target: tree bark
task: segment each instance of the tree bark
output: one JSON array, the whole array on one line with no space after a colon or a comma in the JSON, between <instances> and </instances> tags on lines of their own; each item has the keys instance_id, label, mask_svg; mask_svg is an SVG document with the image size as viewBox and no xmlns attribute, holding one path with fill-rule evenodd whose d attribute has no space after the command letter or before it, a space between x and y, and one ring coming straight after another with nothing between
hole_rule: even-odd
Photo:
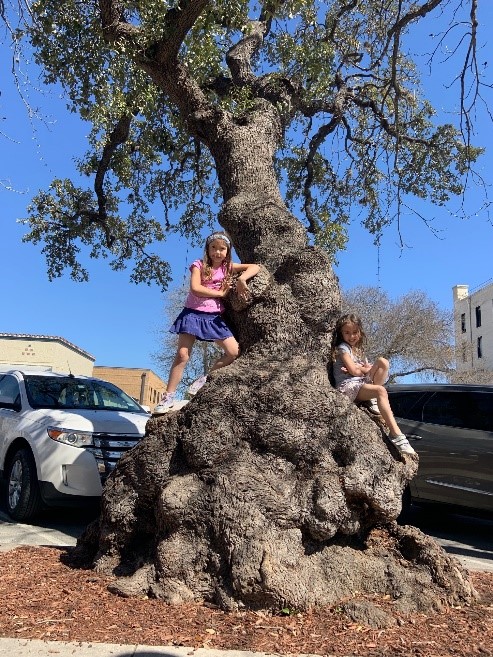
<instances>
[{"instance_id":1,"label":"tree bark","mask_svg":"<svg viewBox=\"0 0 493 657\"><path fill-rule=\"evenodd\" d=\"M145 439L122 458L104 489L101 518L80 539L74 556L104 572L118 575L112 589L122 595L151 594L171 604L204 599L231 610L240 607L306 609L313 605L331 605L361 590L391 596L402 609L423 611L444 604L463 604L476 596L463 568L417 529L397 526L403 491L417 469L417 458L398 454L381 427L329 384L331 330L340 309L339 285L325 252L308 244L304 228L283 204L273 169L273 157L282 133L276 114L264 108L242 123L222 116L201 135L213 155L225 197L218 221L229 233L242 261L261 263L261 272L249 282L253 299L245 306L232 293L228 317L241 345L241 355L232 365L212 373L207 383L183 410L149 420Z\"/></svg>"}]
</instances>

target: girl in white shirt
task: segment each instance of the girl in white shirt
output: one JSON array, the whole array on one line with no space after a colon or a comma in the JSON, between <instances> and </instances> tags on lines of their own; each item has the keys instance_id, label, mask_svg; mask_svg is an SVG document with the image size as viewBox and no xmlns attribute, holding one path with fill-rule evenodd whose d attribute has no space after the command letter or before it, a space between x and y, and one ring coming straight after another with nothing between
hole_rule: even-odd
<instances>
[{"instance_id":1,"label":"girl in white shirt","mask_svg":"<svg viewBox=\"0 0 493 657\"><path fill-rule=\"evenodd\" d=\"M389 430L390 439L400 452L415 454L414 450L397 424L390 406L387 390L384 385L388 377L389 369L389 362L385 358L379 357L373 364L369 363L364 354L364 347L366 339L361 320L357 315L352 313L341 316L335 326L332 347L333 373L336 388L347 396L353 401L364 403L371 412L381 414Z\"/></svg>"}]
</instances>

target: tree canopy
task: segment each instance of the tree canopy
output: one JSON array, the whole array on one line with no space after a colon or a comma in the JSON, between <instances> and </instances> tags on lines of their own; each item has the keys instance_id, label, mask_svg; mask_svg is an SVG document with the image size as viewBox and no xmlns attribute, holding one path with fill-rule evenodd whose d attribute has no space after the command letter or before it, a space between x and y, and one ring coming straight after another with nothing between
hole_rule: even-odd
<instances>
[{"instance_id":1,"label":"tree canopy","mask_svg":"<svg viewBox=\"0 0 493 657\"><path fill-rule=\"evenodd\" d=\"M83 244L93 257L109 257L113 268L123 268L128 259L134 259L133 281L154 281L166 288L170 275L168 264L152 252L151 244L165 240L167 232L178 232L194 240L204 226L214 221L216 205L228 196L204 126L213 118L256 129L255 114L275 112L279 132L271 155L286 204L302 221L312 240L333 254L345 246L350 215L357 216L377 240L387 225L400 219L402 208L412 207L412 197L445 205L452 195L462 194L479 150L471 142L473 112L486 87L477 62L477 0L430 0L420 3L409 0L345 0L326 2L311 0L218 0L144 0L91 0L87 2L39 0L21 12L15 47L27 39L46 83L59 83L67 98L68 108L92 125L87 155L77 163L81 176L90 178L87 186L60 177L33 199L27 221L31 229L25 240L42 243L51 279L68 269L75 280L85 280L89 274L78 255ZM456 60L458 112L445 124L423 94L420 76L439 58ZM424 19L431 22L428 31L419 25Z\"/></svg>"}]
</instances>

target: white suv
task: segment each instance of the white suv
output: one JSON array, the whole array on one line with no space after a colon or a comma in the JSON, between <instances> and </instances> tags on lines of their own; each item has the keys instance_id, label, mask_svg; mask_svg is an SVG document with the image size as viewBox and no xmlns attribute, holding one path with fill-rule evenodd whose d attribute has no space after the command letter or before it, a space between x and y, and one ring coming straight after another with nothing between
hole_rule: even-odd
<instances>
[{"instance_id":1,"label":"white suv","mask_svg":"<svg viewBox=\"0 0 493 657\"><path fill-rule=\"evenodd\" d=\"M37 370L17 370L0 371L0 476L6 480L5 493L5 505L9 514L16 520L29 521L45 506L87 505L98 500L102 492L102 485L123 452L131 448L143 437L149 414L131 397L111 383L88 377Z\"/></svg>"}]
</instances>

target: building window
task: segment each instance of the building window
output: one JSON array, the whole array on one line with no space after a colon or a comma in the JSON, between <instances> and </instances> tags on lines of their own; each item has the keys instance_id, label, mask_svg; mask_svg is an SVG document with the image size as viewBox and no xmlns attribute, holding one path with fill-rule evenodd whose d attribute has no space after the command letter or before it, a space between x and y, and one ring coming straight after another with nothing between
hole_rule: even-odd
<instances>
[{"instance_id":1,"label":"building window","mask_svg":"<svg viewBox=\"0 0 493 657\"><path fill-rule=\"evenodd\" d=\"M466 332L466 317L465 313L462 313L461 316L461 332L464 333Z\"/></svg>"},{"instance_id":2,"label":"building window","mask_svg":"<svg viewBox=\"0 0 493 657\"><path fill-rule=\"evenodd\" d=\"M477 355L478 359L482 358L482 338L480 335L477 339Z\"/></svg>"},{"instance_id":3,"label":"building window","mask_svg":"<svg viewBox=\"0 0 493 657\"><path fill-rule=\"evenodd\" d=\"M476 306L475 310L476 320L476 327L481 327L481 306Z\"/></svg>"},{"instance_id":4,"label":"building window","mask_svg":"<svg viewBox=\"0 0 493 657\"><path fill-rule=\"evenodd\" d=\"M465 363L467 360L467 348L465 343L463 343L462 346L462 361Z\"/></svg>"}]
</instances>

